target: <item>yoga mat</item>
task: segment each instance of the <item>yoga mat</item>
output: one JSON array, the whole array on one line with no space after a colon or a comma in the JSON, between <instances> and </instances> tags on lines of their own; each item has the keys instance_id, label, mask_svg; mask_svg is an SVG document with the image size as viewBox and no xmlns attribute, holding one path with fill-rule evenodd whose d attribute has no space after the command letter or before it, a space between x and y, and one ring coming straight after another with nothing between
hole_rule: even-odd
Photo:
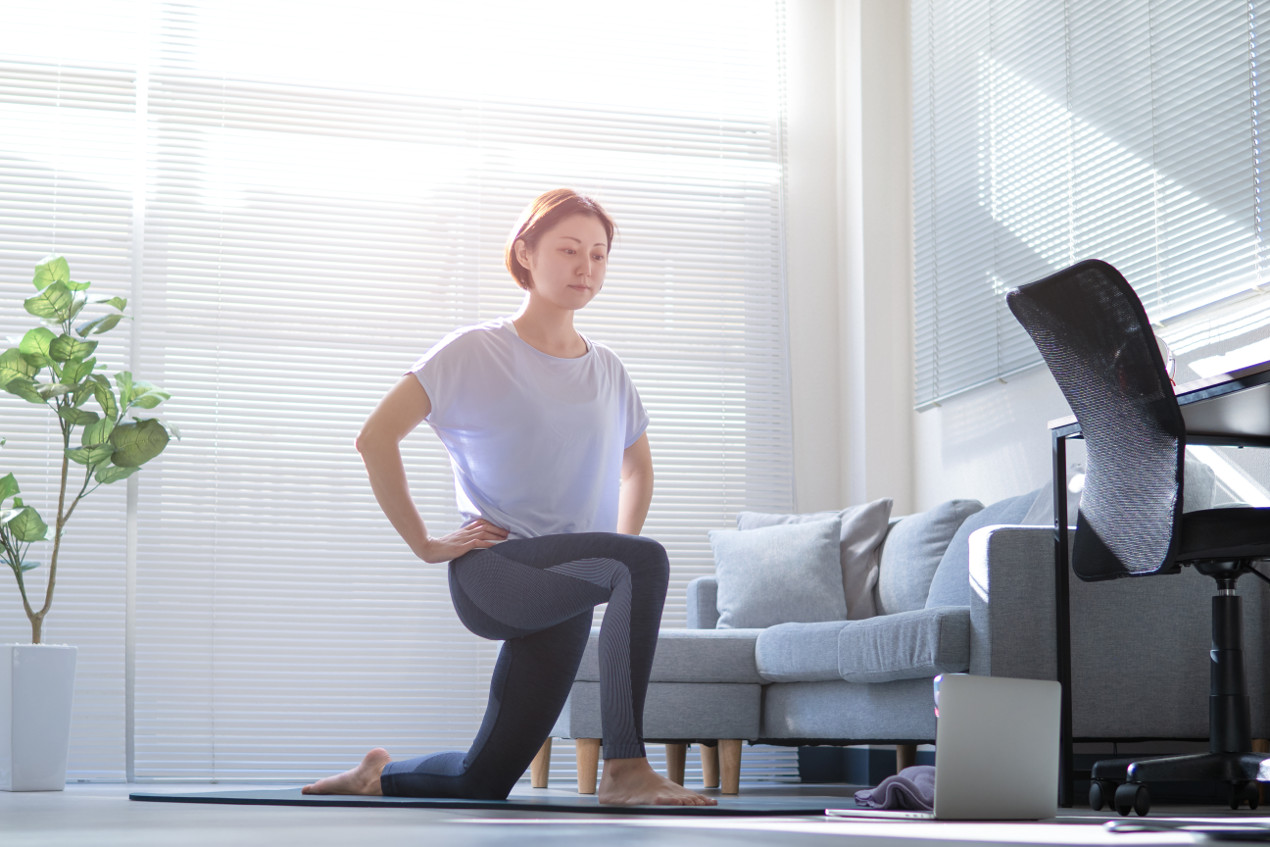
<instances>
[{"instance_id":1,"label":"yoga mat","mask_svg":"<svg viewBox=\"0 0 1270 847\"><path fill-rule=\"evenodd\" d=\"M826 808L852 805L852 800L835 797L804 797L738 796L718 797L718 806L620 806L600 805L594 796L514 794L506 800L481 800L438 798L384 797L345 795L303 795L299 788L182 793L132 793L128 796L134 801L258 805L424 808L459 810L517 810L546 813L597 813L615 815L679 815L764 816L823 815Z\"/></svg>"}]
</instances>

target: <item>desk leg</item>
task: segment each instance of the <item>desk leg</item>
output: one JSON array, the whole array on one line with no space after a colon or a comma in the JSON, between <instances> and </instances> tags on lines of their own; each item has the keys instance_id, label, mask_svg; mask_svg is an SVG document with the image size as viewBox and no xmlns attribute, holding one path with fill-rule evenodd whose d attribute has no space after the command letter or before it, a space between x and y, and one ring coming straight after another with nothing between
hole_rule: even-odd
<instances>
[{"instance_id":1,"label":"desk leg","mask_svg":"<svg viewBox=\"0 0 1270 847\"><path fill-rule=\"evenodd\" d=\"M1074 781L1073 772L1070 619L1070 607L1068 573L1068 534L1066 458L1066 438L1054 434L1052 438L1053 452L1053 473L1055 528L1055 615L1057 659L1057 681L1061 684L1059 806L1065 808L1073 807Z\"/></svg>"}]
</instances>

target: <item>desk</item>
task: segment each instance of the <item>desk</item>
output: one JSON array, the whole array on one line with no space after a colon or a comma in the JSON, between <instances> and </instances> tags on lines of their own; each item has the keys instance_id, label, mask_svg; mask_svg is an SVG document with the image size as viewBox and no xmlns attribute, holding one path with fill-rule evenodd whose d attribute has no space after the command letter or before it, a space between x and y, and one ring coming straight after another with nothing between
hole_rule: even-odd
<instances>
[{"instance_id":1,"label":"desk","mask_svg":"<svg viewBox=\"0 0 1270 847\"><path fill-rule=\"evenodd\" d=\"M1270 447L1270 362L1265 362L1212 378L1184 384L1178 387L1177 398L1186 428L1186 443L1191 444ZM1055 527L1055 583L1058 680L1062 687L1060 721L1060 806L1071 807L1073 788L1070 612L1067 567L1068 562L1066 440L1080 437L1080 427L1073 416L1051 422Z\"/></svg>"}]
</instances>

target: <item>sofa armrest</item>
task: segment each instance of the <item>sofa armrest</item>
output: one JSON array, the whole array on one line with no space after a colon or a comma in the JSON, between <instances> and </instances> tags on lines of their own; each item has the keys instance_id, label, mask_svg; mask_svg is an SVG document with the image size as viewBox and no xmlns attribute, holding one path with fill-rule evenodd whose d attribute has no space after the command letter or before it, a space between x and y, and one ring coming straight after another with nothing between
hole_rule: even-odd
<instances>
[{"instance_id":1,"label":"sofa armrest","mask_svg":"<svg viewBox=\"0 0 1270 847\"><path fill-rule=\"evenodd\" d=\"M715 576L705 576L694 579L688 584L686 594L687 606L686 625L688 629L715 629L718 621L717 600L718 585Z\"/></svg>"},{"instance_id":2,"label":"sofa armrest","mask_svg":"<svg viewBox=\"0 0 1270 847\"><path fill-rule=\"evenodd\" d=\"M1028 526L988 526L975 531L969 537L970 558L969 562L971 634L969 670L971 674L1028 678L1055 679L1057 675L1054 574L1054 530L1048 527Z\"/></svg>"}]
</instances>

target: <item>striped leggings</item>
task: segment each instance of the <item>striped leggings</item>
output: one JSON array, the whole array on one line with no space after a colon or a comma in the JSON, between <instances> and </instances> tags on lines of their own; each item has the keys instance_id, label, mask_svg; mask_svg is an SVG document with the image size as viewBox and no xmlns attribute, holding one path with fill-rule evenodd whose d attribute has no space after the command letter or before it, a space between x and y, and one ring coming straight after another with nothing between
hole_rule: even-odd
<instances>
[{"instance_id":1,"label":"striped leggings","mask_svg":"<svg viewBox=\"0 0 1270 847\"><path fill-rule=\"evenodd\" d=\"M605 758L629 758L645 756L642 734L643 709L668 581L668 559L661 544L646 538L608 533L576 533L508 541L489 549L472 551L450 563L449 580L454 607L465 626L478 636L504 641L493 674L485 717L468 752L445 752L389 763L380 777L384 795L485 799L506 797L548 736L568 696L589 636L594 606L608 602L599 635L603 746Z\"/></svg>"}]
</instances>

